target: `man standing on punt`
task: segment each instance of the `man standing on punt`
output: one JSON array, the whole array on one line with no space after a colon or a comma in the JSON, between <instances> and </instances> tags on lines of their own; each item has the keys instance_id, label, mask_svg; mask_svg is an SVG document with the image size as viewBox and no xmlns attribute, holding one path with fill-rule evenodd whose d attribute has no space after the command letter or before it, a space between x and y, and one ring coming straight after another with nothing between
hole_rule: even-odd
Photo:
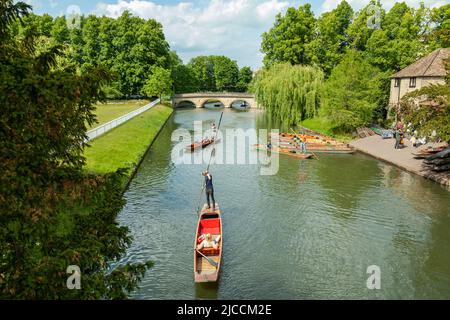
<instances>
[{"instance_id":1,"label":"man standing on punt","mask_svg":"<svg viewBox=\"0 0 450 320\"><path fill-rule=\"evenodd\" d=\"M209 170L205 170L202 174L205 178L205 186L207 201L207 208L209 209L211 208L210 203L210 198L211 198L213 206L213 210L215 209L215 205L214 192L212 178L211 174L207 171Z\"/></svg>"}]
</instances>

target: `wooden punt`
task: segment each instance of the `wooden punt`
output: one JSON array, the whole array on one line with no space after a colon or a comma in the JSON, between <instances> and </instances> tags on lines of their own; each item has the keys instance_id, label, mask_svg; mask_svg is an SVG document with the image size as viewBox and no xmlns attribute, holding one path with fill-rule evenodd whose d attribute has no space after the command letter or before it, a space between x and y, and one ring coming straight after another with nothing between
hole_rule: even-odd
<instances>
[{"instance_id":1,"label":"wooden punt","mask_svg":"<svg viewBox=\"0 0 450 320\"><path fill-rule=\"evenodd\" d=\"M263 150L272 152L280 154L284 154L293 157L303 159L308 159L314 156L312 155L314 154L306 153L301 153L300 151L296 150L290 150L283 148L272 147L269 151L266 146L260 145L256 145L256 149L259 150Z\"/></svg>"},{"instance_id":2,"label":"wooden punt","mask_svg":"<svg viewBox=\"0 0 450 320\"><path fill-rule=\"evenodd\" d=\"M193 151L199 149L204 148L208 146L213 143L214 143L214 138L206 141L204 140L201 142L197 142L193 143L185 148L187 149L185 150L189 151ZM216 142L219 142L219 139L217 139Z\"/></svg>"},{"instance_id":3,"label":"wooden punt","mask_svg":"<svg viewBox=\"0 0 450 320\"><path fill-rule=\"evenodd\" d=\"M216 204L214 210L210 209L207 209L207 205L205 204L199 215L194 246L194 278L196 283L213 282L217 282L219 275L221 263L223 238L222 233L222 225L220 209L218 204ZM210 234L213 240L220 236L220 240L217 249L213 248L204 248L200 250L196 250L199 243L200 236Z\"/></svg>"},{"instance_id":4,"label":"wooden punt","mask_svg":"<svg viewBox=\"0 0 450 320\"><path fill-rule=\"evenodd\" d=\"M307 150L316 153L344 154L350 154L355 152L355 150L345 144L328 144L321 142L307 142L306 145ZM284 139L280 139L280 147L284 149L288 149L297 150L299 145L292 140Z\"/></svg>"},{"instance_id":5,"label":"wooden punt","mask_svg":"<svg viewBox=\"0 0 450 320\"><path fill-rule=\"evenodd\" d=\"M280 141L289 142L295 141L297 137L298 138L306 142L307 143L319 144L326 145L339 146L346 145L334 139L326 136L319 135L297 134L281 133L278 135Z\"/></svg>"}]
</instances>

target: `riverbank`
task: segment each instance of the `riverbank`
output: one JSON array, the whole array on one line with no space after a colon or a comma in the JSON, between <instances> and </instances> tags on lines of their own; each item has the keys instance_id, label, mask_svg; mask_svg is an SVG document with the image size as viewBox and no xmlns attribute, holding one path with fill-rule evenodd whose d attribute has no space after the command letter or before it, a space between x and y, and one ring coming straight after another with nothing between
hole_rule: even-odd
<instances>
[{"instance_id":1,"label":"riverbank","mask_svg":"<svg viewBox=\"0 0 450 320\"><path fill-rule=\"evenodd\" d=\"M382 139L380 136L376 135L351 141L349 145L361 152L372 156L378 159L392 164L405 170L436 182L446 187L450 190L450 172L437 173L429 170L424 170L422 166L423 160L415 159L411 152L418 152L427 146L423 146L416 148L412 147L409 141L405 139L405 149L394 149L394 143L393 139Z\"/></svg>"},{"instance_id":2,"label":"riverbank","mask_svg":"<svg viewBox=\"0 0 450 320\"><path fill-rule=\"evenodd\" d=\"M160 104L139 115L116 128L93 140L90 147L85 150L85 156L87 160L85 170L98 173L104 173L113 172L120 168L128 168L129 176L132 176L135 168L145 154L172 113L173 108Z\"/></svg>"},{"instance_id":3,"label":"riverbank","mask_svg":"<svg viewBox=\"0 0 450 320\"><path fill-rule=\"evenodd\" d=\"M300 125L304 127L317 132L334 138L340 141L348 143L352 140L352 135L348 133L337 134L332 131L332 127L331 122L327 119L323 117L314 117L314 118L301 121Z\"/></svg>"}]
</instances>

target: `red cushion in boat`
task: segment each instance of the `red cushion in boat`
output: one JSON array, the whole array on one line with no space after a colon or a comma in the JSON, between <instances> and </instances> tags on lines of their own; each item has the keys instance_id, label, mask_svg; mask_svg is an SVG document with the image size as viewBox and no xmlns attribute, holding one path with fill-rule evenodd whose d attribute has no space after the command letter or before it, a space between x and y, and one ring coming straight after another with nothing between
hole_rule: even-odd
<instances>
[{"instance_id":1,"label":"red cushion in boat","mask_svg":"<svg viewBox=\"0 0 450 320\"><path fill-rule=\"evenodd\" d=\"M220 223L219 219L208 219L206 220L202 220L200 223L200 234L211 234L216 235L220 234Z\"/></svg>"},{"instance_id":2,"label":"red cushion in boat","mask_svg":"<svg viewBox=\"0 0 450 320\"><path fill-rule=\"evenodd\" d=\"M207 219L205 220L201 220L201 222L200 223L202 227L219 227L220 223L219 224L219 219Z\"/></svg>"},{"instance_id":3,"label":"red cushion in boat","mask_svg":"<svg viewBox=\"0 0 450 320\"><path fill-rule=\"evenodd\" d=\"M219 235L220 233L220 228L218 227L216 228L203 228L201 231L202 234L208 234L208 233L212 235Z\"/></svg>"}]
</instances>

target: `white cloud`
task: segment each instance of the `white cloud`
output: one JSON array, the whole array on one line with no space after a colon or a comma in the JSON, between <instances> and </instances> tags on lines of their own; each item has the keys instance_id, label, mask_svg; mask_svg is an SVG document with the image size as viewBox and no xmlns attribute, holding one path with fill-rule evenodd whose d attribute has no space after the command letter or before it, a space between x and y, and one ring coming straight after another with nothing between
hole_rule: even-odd
<instances>
[{"instance_id":1,"label":"white cloud","mask_svg":"<svg viewBox=\"0 0 450 320\"><path fill-rule=\"evenodd\" d=\"M387 10L393 7L396 2L400 2L405 1L409 6L418 7L421 2L425 2L426 6L431 8L441 6L449 2L445 0L425 0L427 1L419 0L381 0L382 6ZM325 0L321 7L321 12L325 12L330 11L337 7L342 0ZM370 3L370 0L345 0L350 4L354 10L358 10Z\"/></svg>"},{"instance_id":2,"label":"white cloud","mask_svg":"<svg viewBox=\"0 0 450 320\"><path fill-rule=\"evenodd\" d=\"M96 13L114 17L120 16L123 11L128 10L136 15L147 19L152 18L162 23L166 37L172 49L177 51L180 56L186 61L194 56L202 54L222 54L238 61L240 66L249 65L254 68L261 66L261 57L259 53L261 34L273 24L275 15L289 6L288 2L281 0L211 0L204 7L187 1L172 5L164 5L142 0L133 0L129 1L119 0L116 4L101 3L97 5Z\"/></svg>"}]
</instances>

